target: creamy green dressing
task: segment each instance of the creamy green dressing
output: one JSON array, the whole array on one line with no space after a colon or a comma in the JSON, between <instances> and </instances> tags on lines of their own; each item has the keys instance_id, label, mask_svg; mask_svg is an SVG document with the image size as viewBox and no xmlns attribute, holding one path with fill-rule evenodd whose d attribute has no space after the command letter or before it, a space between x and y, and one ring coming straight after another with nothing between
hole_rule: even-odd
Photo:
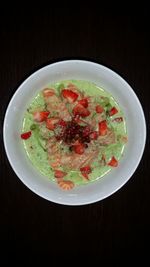
<instances>
[{"instance_id":1,"label":"creamy green dressing","mask_svg":"<svg viewBox=\"0 0 150 267\"><path fill-rule=\"evenodd\" d=\"M53 171L49 164L46 150L44 150L44 140L38 138L36 131L32 131L32 136L28 139L23 141L26 152L34 167L40 172L52 180L55 180ZM47 88L54 88L59 91L59 85L63 83L65 87L70 82L76 85L81 91L85 91L86 95L94 96L100 96L109 97L110 103L111 105L116 107L120 111L112 117L123 117L124 119L123 113L118 104L111 94L107 92L103 89L97 86L93 83L87 81L75 80L65 80L67 81L56 82L58 83L48 85ZM34 124L32 112L36 110L45 110L45 103L41 92L39 92L32 101L24 116L23 123L22 132L30 131L30 127ZM104 151L106 158L107 163L113 155L118 161L122 157L125 145L123 142L118 141L114 144L110 145L102 150L99 154L98 159L102 159L100 158ZM109 165L103 166L99 166L97 159L96 159L91 166L92 168L92 172L89 176L89 181L94 181L102 177L112 169ZM79 171L69 171L65 179L67 180L71 180L77 185L86 184L88 181L85 180ZM111 125L115 128L115 132L117 136L126 136L127 133L126 128L125 119L120 123L112 122Z\"/></svg>"}]
</instances>

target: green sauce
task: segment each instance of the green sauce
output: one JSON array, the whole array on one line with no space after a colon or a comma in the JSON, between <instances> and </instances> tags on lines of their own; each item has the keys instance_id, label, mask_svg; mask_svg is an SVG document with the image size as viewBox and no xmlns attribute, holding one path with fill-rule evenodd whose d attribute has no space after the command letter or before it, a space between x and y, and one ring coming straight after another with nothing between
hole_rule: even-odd
<instances>
[{"instance_id":1,"label":"green sauce","mask_svg":"<svg viewBox=\"0 0 150 267\"><path fill-rule=\"evenodd\" d=\"M100 166L97 160L101 158L102 153L104 152L106 157L107 163L113 155L118 161L122 157L125 145L122 141L118 141L120 136L126 136L127 134L126 128L125 119L121 123L111 122L111 126L114 127L116 135L118 136L118 140L116 143L103 148L103 151L100 152L98 157L95 161L91 166L92 168L92 172L89 176L89 181L86 181L81 175L80 171L70 171L65 178L67 180L71 180L77 185L85 184L85 183L96 180L102 177L112 169L109 165L104 166ZM47 156L47 152L44 148L44 140L39 140L36 128L35 130L33 130L30 138L24 141L23 141L26 152L34 167L40 172L51 180L55 180L53 171L49 164ZM112 118L119 117L123 117L124 119L123 113L118 104L111 94L107 92L103 89L97 86L93 83L87 81L75 80L64 81L54 84L50 84L46 87L51 88L55 88L58 93L64 84L64 88L70 82L76 85L81 91L85 91L86 95L93 96L93 97L97 96L101 96L108 97L111 105L113 108L114 106L120 111ZM25 114L23 122L22 132L26 132L30 130L30 128L34 123L32 113L33 112L38 109L43 110L45 109L45 103L42 95L40 91L31 102L30 105Z\"/></svg>"}]
</instances>

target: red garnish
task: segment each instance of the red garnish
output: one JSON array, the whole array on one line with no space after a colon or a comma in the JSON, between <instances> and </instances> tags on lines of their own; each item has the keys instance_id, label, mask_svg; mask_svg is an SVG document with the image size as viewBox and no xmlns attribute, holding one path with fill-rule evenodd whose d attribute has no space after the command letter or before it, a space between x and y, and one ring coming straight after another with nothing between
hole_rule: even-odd
<instances>
[{"instance_id":1,"label":"red garnish","mask_svg":"<svg viewBox=\"0 0 150 267\"><path fill-rule=\"evenodd\" d=\"M89 136L89 135L91 131L90 127L89 126L85 126L83 129L82 133L82 137L86 137Z\"/></svg>"},{"instance_id":2,"label":"red garnish","mask_svg":"<svg viewBox=\"0 0 150 267\"><path fill-rule=\"evenodd\" d=\"M90 115L90 111L84 107L82 106L84 105L78 104L73 108L73 112L74 116L79 115L82 117L86 117Z\"/></svg>"},{"instance_id":3,"label":"red garnish","mask_svg":"<svg viewBox=\"0 0 150 267\"><path fill-rule=\"evenodd\" d=\"M62 92L63 97L66 98L69 103L71 103L75 102L78 97L78 94L72 91L67 89L63 89Z\"/></svg>"},{"instance_id":4,"label":"red garnish","mask_svg":"<svg viewBox=\"0 0 150 267\"><path fill-rule=\"evenodd\" d=\"M109 112L109 115L112 116L116 114L117 112L118 114L118 111L116 107L112 107Z\"/></svg>"},{"instance_id":5,"label":"red garnish","mask_svg":"<svg viewBox=\"0 0 150 267\"><path fill-rule=\"evenodd\" d=\"M37 122L41 122L45 121L50 113L51 112L43 111L36 111L38 112L34 112L33 115L33 119Z\"/></svg>"},{"instance_id":6,"label":"red garnish","mask_svg":"<svg viewBox=\"0 0 150 267\"><path fill-rule=\"evenodd\" d=\"M43 91L43 96L46 97L50 97L54 95L55 95L55 93L54 89L45 88Z\"/></svg>"},{"instance_id":7,"label":"red garnish","mask_svg":"<svg viewBox=\"0 0 150 267\"><path fill-rule=\"evenodd\" d=\"M61 119L58 124L63 127L66 127L67 126L67 122L62 119Z\"/></svg>"},{"instance_id":8,"label":"red garnish","mask_svg":"<svg viewBox=\"0 0 150 267\"><path fill-rule=\"evenodd\" d=\"M89 179L88 174L90 174L92 171L90 166L85 166L81 168L80 167L81 174L87 179Z\"/></svg>"},{"instance_id":9,"label":"red garnish","mask_svg":"<svg viewBox=\"0 0 150 267\"><path fill-rule=\"evenodd\" d=\"M91 140L96 140L98 137L98 132L96 131L94 131L90 133L90 136Z\"/></svg>"},{"instance_id":10,"label":"red garnish","mask_svg":"<svg viewBox=\"0 0 150 267\"><path fill-rule=\"evenodd\" d=\"M107 134L107 123L105 119L103 122L102 120L99 124L99 135L103 136Z\"/></svg>"},{"instance_id":11,"label":"red garnish","mask_svg":"<svg viewBox=\"0 0 150 267\"><path fill-rule=\"evenodd\" d=\"M116 158L115 159L114 155L108 163L109 166L113 167L117 167L118 166L118 162Z\"/></svg>"},{"instance_id":12,"label":"red garnish","mask_svg":"<svg viewBox=\"0 0 150 267\"><path fill-rule=\"evenodd\" d=\"M102 107L99 105L97 105L96 108L96 112L98 113L102 113L104 111L103 107Z\"/></svg>"},{"instance_id":13,"label":"red garnish","mask_svg":"<svg viewBox=\"0 0 150 267\"><path fill-rule=\"evenodd\" d=\"M49 130L53 130L56 128L56 124L60 121L59 120L58 118L48 118L46 121L46 126Z\"/></svg>"},{"instance_id":14,"label":"red garnish","mask_svg":"<svg viewBox=\"0 0 150 267\"><path fill-rule=\"evenodd\" d=\"M60 170L55 170L54 176L56 177L54 178L62 178L67 175L67 173Z\"/></svg>"},{"instance_id":15,"label":"red garnish","mask_svg":"<svg viewBox=\"0 0 150 267\"><path fill-rule=\"evenodd\" d=\"M114 122L118 122L119 123L123 121L123 118L122 117L118 117L112 120Z\"/></svg>"},{"instance_id":16,"label":"red garnish","mask_svg":"<svg viewBox=\"0 0 150 267\"><path fill-rule=\"evenodd\" d=\"M78 145L74 145L73 148L75 153L79 154L83 154L85 150L85 148L84 144L76 144Z\"/></svg>"},{"instance_id":17,"label":"red garnish","mask_svg":"<svg viewBox=\"0 0 150 267\"><path fill-rule=\"evenodd\" d=\"M76 123L80 123L81 122L80 117L80 115L75 115L73 119Z\"/></svg>"},{"instance_id":18,"label":"red garnish","mask_svg":"<svg viewBox=\"0 0 150 267\"><path fill-rule=\"evenodd\" d=\"M83 107L87 108L88 106L88 102L87 98L85 98L80 100L77 102L83 106Z\"/></svg>"},{"instance_id":19,"label":"red garnish","mask_svg":"<svg viewBox=\"0 0 150 267\"><path fill-rule=\"evenodd\" d=\"M21 134L21 138L25 140L29 138L30 138L30 137L32 133L31 131L27 132Z\"/></svg>"},{"instance_id":20,"label":"red garnish","mask_svg":"<svg viewBox=\"0 0 150 267\"><path fill-rule=\"evenodd\" d=\"M75 120L75 118L73 118L72 121L70 121L66 122L66 126L62 126L62 131L57 137L56 136L57 140L62 140L66 143L70 145L72 144L75 145L87 143L90 143L90 134L91 130L89 125L86 124L85 126L81 125L78 124ZM75 141L77 141L79 142L75 144ZM59 126L59 123L58 124Z\"/></svg>"}]
</instances>

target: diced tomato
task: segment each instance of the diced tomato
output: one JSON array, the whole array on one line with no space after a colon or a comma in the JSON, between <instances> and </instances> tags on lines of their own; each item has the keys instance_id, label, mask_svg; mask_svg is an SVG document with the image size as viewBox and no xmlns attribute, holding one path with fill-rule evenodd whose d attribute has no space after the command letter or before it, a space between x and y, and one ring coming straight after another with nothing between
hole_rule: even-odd
<instances>
[{"instance_id":1,"label":"diced tomato","mask_svg":"<svg viewBox=\"0 0 150 267\"><path fill-rule=\"evenodd\" d=\"M87 179L89 179L88 174L90 174L92 171L90 166L85 166L81 168L80 167L81 174Z\"/></svg>"},{"instance_id":2,"label":"diced tomato","mask_svg":"<svg viewBox=\"0 0 150 267\"><path fill-rule=\"evenodd\" d=\"M88 174L91 173L91 168L88 164L87 166L85 166L81 168L80 169L81 172L84 172Z\"/></svg>"},{"instance_id":3,"label":"diced tomato","mask_svg":"<svg viewBox=\"0 0 150 267\"><path fill-rule=\"evenodd\" d=\"M96 108L96 112L98 113L102 113L104 111L103 107L102 107L99 105L97 105Z\"/></svg>"},{"instance_id":4,"label":"diced tomato","mask_svg":"<svg viewBox=\"0 0 150 267\"><path fill-rule=\"evenodd\" d=\"M99 135L103 136L107 134L107 124L106 120L104 120L100 122L99 125Z\"/></svg>"},{"instance_id":5,"label":"diced tomato","mask_svg":"<svg viewBox=\"0 0 150 267\"><path fill-rule=\"evenodd\" d=\"M41 122L45 121L50 113L51 112L43 111L36 111L38 112L34 112L33 115L33 119L37 122Z\"/></svg>"},{"instance_id":6,"label":"diced tomato","mask_svg":"<svg viewBox=\"0 0 150 267\"><path fill-rule=\"evenodd\" d=\"M74 152L78 154L83 154L85 150L84 144L79 143L79 144L73 146Z\"/></svg>"},{"instance_id":7,"label":"diced tomato","mask_svg":"<svg viewBox=\"0 0 150 267\"><path fill-rule=\"evenodd\" d=\"M96 140L98 137L98 132L96 131L94 131L90 133L90 136L91 140Z\"/></svg>"},{"instance_id":8,"label":"diced tomato","mask_svg":"<svg viewBox=\"0 0 150 267\"><path fill-rule=\"evenodd\" d=\"M59 121L59 119L57 118L48 118L46 121L46 127L50 130L54 130L56 126L56 125Z\"/></svg>"},{"instance_id":9,"label":"diced tomato","mask_svg":"<svg viewBox=\"0 0 150 267\"><path fill-rule=\"evenodd\" d=\"M118 162L116 158L115 159L114 155L108 163L109 166L113 167L117 167L118 166Z\"/></svg>"},{"instance_id":10,"label":"diced tomato","mask_svg":"<svg viewBox=\"0 0 150 267\"><path fill-rule=\"evenodd\" d=\"M62 119L61 119L58 124L63 127L67 126L67 122Z\"/></svg>"},{"instance_id":11,"label":"diced tomato","mask_svg":"<svg viewBox=\"0 0 150 267\"><path fill-rule=\"evenodd\" d=\"M54 89L45 88L43 91L43 96L46 97L50 97L54 95L55 95L55 93Z\"/></svg>"},{"instance_id":12,"label":"diced tomato","mask_svg":"<svg viewBox=\"0 0 150 267\"><path fill-rule=\"evenodd\" d=\"M116 107L112 107L109 111L109 115L112 116L116 114L117 112L118 114L118 111Z\"/></svg>"},{"instance_id":13,"label":"diced tomato","mask_svg":"<svg viewBox=\"0 0 150 267\"><path fill-rule=\"evenodd\" d=\"M62 178L67 175L67 173L60 170L55 170L54 176L56 177L54 178Z\"/></svg>"},{"instance_id":14,"label":"diced tomato","mask_svg":"<svg viewBox=\"0 0 150 267\"><path fill-rule=\"evenodd\" d=\"M27 132L21 134L21 138L25 140L29 138L30 138L30 137L32 133L31 131Z\"/></svg>"},{"instance_id":15,"label":"diced tomato","mask_svg":"<svg viewBox=\"0 0 150 267\"><path fill-rule=\"evenodd\" d=\"M63 89L62 92L63 97L66 98L69 103L71 103L75 102L78 97L78 94L72 91L67 89Z\"/></svg>"},{"instance_id":16,"label":"diced tomato","mask_svg":"<svg viewBox=\"0 0 150 267\"><path fill-rule=\"evenodd\" d=\"M77 102L83 106L83 107L87 108L88 106L88 102L87 98L84 98L82 99Z\"/></svg>"},{"instance_id":17,"label":"diced tomato","mask_svg":"<svg viewBox=\"0 0 150 267\"><path fill-rule=\"evenodd\" d=\"M82 117L86 117L90 115L90 111L84 107L80 104L78 104L73 108L73 112L74 116L79 115Z\"/></svg>"},{"instance_id":18,"label":"diced tomato","mask_svg":"<svg viewBox=\"0 0 150 267\"><path fill-rule=\"evenodd\" d=\"M123 118L122 117L118 117L114 119L113 118L113 122L118 122L119 123L123 121Z\"/></svg>"}]
</instances>

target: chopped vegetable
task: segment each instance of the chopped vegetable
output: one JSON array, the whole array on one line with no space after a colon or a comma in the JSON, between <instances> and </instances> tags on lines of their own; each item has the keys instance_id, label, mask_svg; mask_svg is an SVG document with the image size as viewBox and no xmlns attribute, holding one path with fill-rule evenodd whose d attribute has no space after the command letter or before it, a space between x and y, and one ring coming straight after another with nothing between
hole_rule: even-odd
<instances>
[{"instance_id":1,"label":"chopped vegetable","mask_svg":"<svg viewBox=\"0 0 150 267\"><path fill-rule=\"evenodd\" d=\"M25 140L29 139L32 133L33 132L29 131L21 134L21 138Z\"/></svg>"},{"instance_id":2,"label":"chopped vegetable","mask_svg":"<svg viewBox=\"0 0 150 267\"><path fill-rule=\"evenodd\" d=\"M109 115L112 116L116 114L117 112L118 114L118 111L116 107L112 107L110 111L109 110Z\"/></svg>"},{"instance_id":3,"label":"chopped vegetable","mask_svg":"<svg viewBox=\"0 0 150 267\"><path fill-rule=\"evenodd\" d=\"M103 153L100 161L100 164L103 166L107 165L106 164L106 158L104 154Z\"/></svg>"},{"instance_id":4,"label":"chopped vegetable","mask_svg":"<svg viewBox=\"0 0 150 267\"><path fill-rule=\"evenodd\" d=\"M103 121L99 123L99 135L102 136L106 135L107 133L107 124L106 120L103 120Z\"/></svg>"},{"instance_id":5,"label":"chopped vegetable","mask_svg":"<svg viewBox=\"0 0 150 267\"><path fill-rule=\"evenodd\" d=\"M85 98L80 100L77 102L83 106L83 107L87 108L88 106L88 102L87 98Z\"/></svg>"},{"instance_id":6,"label":"chopped vegetable","mask_svg":"<svg viewBox=\"0 0 150 267\"><path fill-rule=\"evenodd\" d=\"M96 131L94 131L90 133L90 136L91 140L96 140L98 137L98 132Z\"/></svg>"},{"instance_id":7,"label":"chopped vegetable","mask_svg":"<svg viewBox=\"0 0 150 267\"><path fill-rule=\"evenodd\" d=\"M85 166L81 168L80 167L81 174L87 179L89 179L88 174L90 174L92 171L90 166Z\"/></svg>"},{"instance_id":8,"label":"chopped vegetable","mask_svg":"<svg viewBox=\"0 0 150 267\"><path fill-rule=\"evenodd\" d=\"M79 115L82 117L86 117L90 115L90 111L84 107L82 106L84 105L78 104L74 107L73 112L74 116Z\"/></svg>"},{"instance_id":9,"label":"chopped vegetable","mask_svg":"<svg viewBox=\"0 0 150 267\"><path fill-rule=\"evenodd\" d=\"M59 118L50 118L46 120L46 127L50 130L54 130L56 126L56 125L59 121Z\"/></svg>"},{"instance_id":10,"label":"chopped vegetable","mask_svg":"<svg viewBox=\"0 0 150 267\"><path fill-rule=\"evenodd\" d=\"M41 122L46 121L47 118L50 113L51 112L45 111L38 111L33 113L33 117L36 122Z\"/></svg>"},{"instance_id":11,"label":"chopped vegetable","mask_svg":"<svg viewBox=\"0 0 150 267\"><path fill-rule=\"evenodd\" d=\"M34 130L38 127L37 126L36 124L32 124L30 127L30 130Z\"/></svg>"},{"instance_id":12,"label":"chopped vegetable","mask_svg":"<svg viewBox=\"0 0 150 267\"><path fill-rule=\"evenodd\" d=\"M61 119L58 124L63 127L66 127L67 126L67 122Z\"/></svg>"},{"instance_id":13,"label":"chopped vegetable","mask_svg":"<svg viewBox=\"0 0 150 267\"><path fill-rule=\"evenodd\" d=\"M79 154L83 154L85 150L85 146L82 144L78 144L73 146L74 150L75 153Z\"/></svg>"},{"instance_id":14,"label":"chopped vegetable","mask_svg":"<svg viewBox=\"0 0 150 267\"><path fill-rule=\"evenodd\" d=\"M98 105L96 107L96 112L98 113L102 113L104 110L102 106Z\"/></svg>"},{"instance_id":15,"label":"chopped vegetable","mask_svg":"<svg viewBox=\"0 0 150 267\"><path fill-rule=\"evenodd\" d=\"M57 85L57 89L60 90L64 89L64 84L63 83L59 83L61 84Z\"/></svg>"},{"instance_id":16,"label":"chopped vegetable","mask_svg":"<svg viewBox=\"0 0 150 267\"><path fill-rule=\"evenodd\" d=\"M108 105L109 103L109 98L107 97L101 97L100 101L99 101L101 106L104 107Z\"/></svg>"},{"instance_id":17,"label":"chopped vegetable","mask_svg":"<svg viewBox=\"0 0 150 267\"><path fill-rule=\"evenodd\" d=\"M89 135L91 131L90 127L88 126L83 127L85 128L81 128L83 129L82 133L82 137L86 137L89 136Z\"/></svg>"},{"instance_id":18,"label":"chopped vegetable","mask_svg":"<svg viewBox=\"0 0 150 267\"><path fill-rule=\"evenodd\" d=\"M109 112L112 108L112 106L109 102L105 107L106 112L109 116Z\"/></svg>"},{"instance_id":19,"label":"chopped vegetable","mask_svg":"<svg viewBox=\"0 0 150 267\"><path fill-rule=\"evenodd\" d=\"M118 166L118 162L116 158L115 159L114 155L108 163L109 166L113 167L117 167Z\"/></svg>"},{"instance_id":20,"label":"chopped vegetable","mask_svg":"<svg viewBox=\"0 0 150 267\"><path fill-rule=\"evenodd\" d=\"M78 97L78 94L72 91L67 89L63 89L62 92L62 96L66 99L67 99L68 102L71 103L75 102Z\"/></svg>"}]
</instances>

